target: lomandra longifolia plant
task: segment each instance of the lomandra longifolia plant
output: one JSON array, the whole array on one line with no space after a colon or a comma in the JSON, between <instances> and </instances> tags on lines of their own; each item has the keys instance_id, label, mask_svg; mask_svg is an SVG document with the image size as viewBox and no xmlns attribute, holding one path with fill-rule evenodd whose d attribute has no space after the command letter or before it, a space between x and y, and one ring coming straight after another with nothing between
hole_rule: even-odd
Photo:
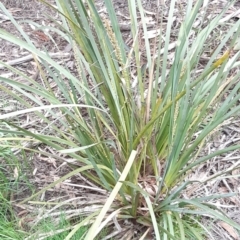
<instances>
[{"instance_id":1,"label":"lomandra longifolia plant","mask_svg":"<svg viewBox=\"0 0 240 240\"><path fill-rule=\"evenodd\" d=\"M59 14L61 24L54 19L57 33L61 33L71 46L74 56L76 71L72 72L68 68L54 60L46 53L36 48L24 31L4 7L0 4L2 11L6 14L22 35L20 39L1 29L0 34L1 38L20 46L33 54L43 82L36 81L17 69L1 62L6 68L25 79L30 84L23 84L10 78L0 77L2 84L0 88L24 106L22 110L5 114L0 116L9 126L8 132L12 132L17 137L12 139L13 146L18 141L18 147L24 147L19 140L36 144L46 144L58 154L64 154L64 159L74 170L31 197L32 198L70 177L81 172L88 180L109 191L110 195L106 195L106 204L89 215L72 230L66 239L70 238L84 224L95 221L84 239L93 239L112 219L117 219L120 225L126 220L144 226L143 238L152 228L156 239L203 239L196 226L204 227L191 216L207 215L226 222L240 231L239 226L214 206L213 199L230 196L231 194L184 198L184 191L197 182L190 180L192 171L212 158L233 150L239 149L239 145L234 145L205 154L202 153L207 139L229 119L237 116L240 107L237 103L240 97L239 90L239 37L240 21L233 21L229 24L223 20L228 7L211 19L207 19L208 9L205 1L187 1L183 9L184 15L176 37L176 30L173 37L174 14L177 9L177 3L173 0L166 6L160 5L155 18L155 36L150 38L149 21L149 12L144 9L140 0L128 2L131 42L127 45L120 29L118 19L112 1L105 0L106 15L101 13L92 0L85 1L73 0L57 0L55 6L43 1ZM38 131L29 131L16 121L21 115L33 114L40 123ZM49 85L49 77L57 84L58 94ZM216 36L218 29L224 26L228 29L223 35ZM210 51L206 64L200 64L201 57ZM217 36L220 40L218 46L213 49L211 44ZM164 19L164 6L167 13L167 23ZM198 183L203 184L207 183L198 178ZM48 156L53 156L46 152L40 152Z\"/></svg>"}]
</instances>

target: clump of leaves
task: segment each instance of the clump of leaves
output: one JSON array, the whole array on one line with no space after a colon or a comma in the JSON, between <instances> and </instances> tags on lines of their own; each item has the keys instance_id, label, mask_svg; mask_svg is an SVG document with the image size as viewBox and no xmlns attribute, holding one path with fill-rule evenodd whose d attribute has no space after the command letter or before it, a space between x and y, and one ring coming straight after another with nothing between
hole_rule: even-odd
<instances>
[{"instance_id":1,"label":"clump of leaves","mask_svg":"<svg viewBox=\"0 0 240 240\"><path fill-rule=\"evenodd\" d=\"M120 29L112 1L104 0L108 16L101 16L97 10L94 1L56 0L57 10L61 15L62 23L59 27L73 48L77 72L77 77L68 69L60 65L47 54L37 49L1 3L1 8L8 16L19 30L25 40L21 40L1 29L0 36L4 39L18 45L34 54L43 80L42 84L30 78L25 74L6 64L2 63L5 67L24 78L30 84L23 84L12 79L0 77L3 84L0 88L16 99L24 106L23 110L2 115L0 118L16 129L15 133L24 141L43 143L60 152L73 159L81 165L66 176L47 187L49 188L80 171L90 180L111 192L102 210L91 215L92 220L98 214L85 239L93 239L110 220L118 216L118 221L135 219L136 223L148 227L142 238L153 228L156 239L191 239L202 239L197 228L191 227L190 218L186 216L207 214L215 218L223 220L240 230L240 227L207 201L230 195L195 197L186 200L182 195L183 191L195 182L187 179L195 168L213 157L239 148L238 144L201 156L201 150L207 138L228 119L237 115L240 106L236 104L239 99L239 81L240 72L235 71L240 65L239 59L240 53L236 46L239 35L240 21L233 23L228 32L221 37L221 41L203 68L198 69L200 59L208 45L209 37L220 24L224 11L208 22L206 26L195 26L196 20L200 17L203 1L187 2L185 16L178 34L173 62L169 63L168 57L175 5L176 1L171 1L166 29L162 25L163 15L159 13L159 31L152 49L149 38L145 12L140 1L128 1L131 25L132 44L127 50ZM37 132L31 132L15 122L16 116L32 113L41 121L42 129ZM50 78L56 83L59 92L57 96L49 83ZM68 239L82 226L80 222L66 238ZM146 56L146 63L142 65L141 56L143 48ZM140 32L142 32L144 44L140 42ZM112 204L115 200L114 209Z\"/></svg>"},{"instance_id":2,"label":"clump of leaves","mask_svg":"<svg viewBox=\"0 0 240 240\"><path fill-rule=\"evenodd\" d=\"M11 202L13 198L19 191L18 187L21 174L17 172L18 166L19 165L16 156L15 157L11 150L12 149L0 147L0 238L4 240L12 239L16 239L23 238L26 234L19 226L19 220L16 216ZM15 177L14 175L15 172Z\"/></svg>"}]
</instances>

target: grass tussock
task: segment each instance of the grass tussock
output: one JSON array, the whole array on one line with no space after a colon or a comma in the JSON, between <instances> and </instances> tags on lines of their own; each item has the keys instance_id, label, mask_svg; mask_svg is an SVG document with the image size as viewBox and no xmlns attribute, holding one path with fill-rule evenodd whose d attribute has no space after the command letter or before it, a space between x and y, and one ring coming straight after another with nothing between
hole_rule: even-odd
<instances>
[{"instance_id":1,"label":"grass tussock","mask_svg":"<svg viewBox=\"0 0 240 240\"><path fill-rule=\"evenodd\" d=\"M240 108L238 103L240 95L239 46L240 20L227 25L228 31L221 35L218 46L208 54L206 63L202 64L202 58L209 50L216 30L226 23L221 21L230 4L213 18L207 20L207 6L203 6L203 1L188 1L184 9L183 19L177 33L174 52L170 50L176 5L176 1L171 1L168 7L168 21L164 25L163 6L159 6L154 27L160 32L152 39L148 28L147 15L140 1L128 1L131 30L131 43L127 46L120 29L112 1L104 0L108 15L104 16L100 14L93 1L57 0L55 11L59 13L61 18L61 25L52 19L73 48L76 71L72 71L35 47L28 37L1 3L0 7L20 32L22 40L0 28L0 37L31 52L34 56L42 81L37 81L18 69L1 62L8 70L25 79L25 84L6 77L0 77L0 89L21 104L23 109L1 115L0 120L9 127L0 130L4 134L0 142L8 140L8 147L26 149L50 157L55 157L69 163L73 171L23 201L26 202L78 173L102 189L106 189L110 194L105 203L88 215L83 213L84 220L75 225L64 239L69 239L86 224L92 224L83 239L94 239L104 227L109 226L114 236L124 237L135 233L125 225L126 221L140 228L138 239L142 239L149 234L157 239L201 239L209 233L199 220L194 220L193 216L208 216L225 222L239 230L239 225L224 215L211 201L233 195L227 194L185 197L185 191L198 182L200 185L208 183L203 179L192 179L191 175L195 169L214 157L239 149L240 145L235 144L203 155L204 147L214 133L230 119L237 118ZM18 121L23 116L30 116L38 125L33 132ZM34 145L43 144L51 148L55 154L38 150ZM117 230L110 227L112 223L120 224ZM56 90L51 87L49 78L56 84ZM202 23L195 24L201 17ZM220 171L216 177L224 173ZM13 136L8 139L7 134ZM31 144L26 147L25 143Z\"/></svg>"}]
</instances>

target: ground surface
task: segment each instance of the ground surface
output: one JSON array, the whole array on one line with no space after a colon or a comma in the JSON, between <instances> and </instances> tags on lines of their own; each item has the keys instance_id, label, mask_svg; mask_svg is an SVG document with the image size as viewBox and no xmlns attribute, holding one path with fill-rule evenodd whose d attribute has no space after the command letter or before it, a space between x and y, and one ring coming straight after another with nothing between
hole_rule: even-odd
<instances>
[{"instance_id":1,"label":"ground surface","mask_svg":"<svg viewBox=\"0 0 240 240\"><path fill-rule=\"evenodd\" d=\"M21 23L22 28L38 48L45 50L54 55L59 62L64 61L73 72L75 67L72 57L72 52L68 45L67 41L52 31L48 31L46 27L55 26L54 22L46 18L45 14L49 15L58 21L60 16L47 7L35 0L24 0L20 1L6 0L1 0L1 2L17 21ZM27 172L31 182L35 187L40 189L50 183L54 181L68 172L66 165L56 159L48 158L35 154L29 158L29 164L32 170ZM56 201L60 199L77 198L83 198L86 202L91 196L87 187L94 187L88 182L86 182L82 176L78 175L67 182L58 186L42 195L41 199L45 201ZM14 61L12 64L28 75L40 81L35 63L31 55L23 49L17 47L12 44L0 39L0 59L5 62ZM240 119L235 119L230 123L226 123L209 141L205 150L206 154L218 148L223 148L239 141L240 137ZM199 178L203 179L213 175L220 169L222 171L231 169L231 167L240 164L240 155L238 150L233 153L213 159L199 169L194 173L193 178ZM223 193L236 192L240 195L240 177L223 180L214 180L209 185L202 188L198 186L194 189L189 189L186 193L186 197L191 197L192 193L197 191L200 197L204 194ZM117 13L126 44L131 43L130 26L127 8L127 1L119 0L114 0ZM222 207L228 213L231 218L240 223L240 202L239 197L233 197L231 198L217 201L215 204ZM27 221L32 222L28 214L38 210L37 206L19 205L16 203L25 198L30 192L28 191L24 192L25 188L22 185L22 193L14 196L16 214ZM214 233L215 239L235 239L231 233L230 229L218 221L214 227ZM0 94L0 113L6 113L18 109L18 103L12 100L8 97ZM9 20L5 13L0 11L0 26L9 32L20 37L20 35L18 31ZM149 11L149 19L154 21L154 13L157 10L155 1L144 1L145 10ZM182 20L181 7L184 2L177 1L175 29L177 33ZM221 10L225 2L221 1L212 1L210 8L212 16ZM229 11L225 17L229 16L235 12L239 13L229 19L236 21L240 16L240 2L236 2L235 6ZM11 77L17 81L24 82L24 79L15 76L4 68L0 66L0 75L4 77ZM99 11L106 14L106 10L102 1L96 1L98 6ZM27 124L29 129L36 127L36 122L32 122L27 119L21 119ZM174 52L174 42L177 40L173 34L172 39L173 43L171 51ZM49 152L53 151L45 146L37 146L39 149L43 148ZM165 18L167 23L167 6L169 3L165 0L166 8ZM230 173L235 176L239 174L239 170L235 170ZM106 192L104 191L98 195L98 201ZM86 206L76 201L76 205ZM219 40L216 39L215 44L217 45ZM219 29L219 32L224 31L224 29ZM47 1L51 4L55 1ZM86 198L86 190L89 194ZM169 59L174 56L170 54ZM51 83L54 88L54 81ZM154 30L154 25L151 26Z\"/></svg>"}]
</instances>

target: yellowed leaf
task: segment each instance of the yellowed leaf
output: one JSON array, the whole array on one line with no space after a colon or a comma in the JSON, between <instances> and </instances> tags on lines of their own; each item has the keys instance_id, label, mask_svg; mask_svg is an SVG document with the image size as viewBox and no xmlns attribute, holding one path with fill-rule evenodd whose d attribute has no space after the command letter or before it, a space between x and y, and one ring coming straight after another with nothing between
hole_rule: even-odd
<instances>
[{"instance_id":1,"label":"yellowed leaf","mask_svg":"<svg viewBox=\"0 0 240 240\"><path fill-rule=\"evenodd\" d=\"M35 176L37 172L38 169L36 167L33 171L33 176Z\"/></svg>"},{"instance_id":2,"label":"yellowed leaf","mask_svg":"<svg viewBox=\"0 0 240 240\"><path fill-rule=\"evenodd\" d=\"M229 234L229 235L235 239L235 240L239 240L240 238L240 237L236 231L232 226L227 223L221 221L220 223L219 221L219 225L225 229Z\"/></svg>"},{"instance_id":3,"label":"yellowed leaf","mask_svg":"<svg viewBox=\"0 0 240 240\"><path fill-rule=\"evenodd\" d=\"M14 170L14 177L16 180L19 176L19 173L17 167L15 167Z\"/></svg>"},{"instance_id":4,"label":"yellowed leaf","mask_svg":"<svg viewBox=\"0 0 240 240\"><path fill-rule=\"evenodd\" d=\"M234 169L232 172L233 178L237 180L238 180L238 176L240 173L240 169ZM239 42L240 42L240 41L239 40Z\"/></svg>"},{"instance_id":5,"label":"yellowed leaf","mask_svg":"<svg viewBox=\"0 0 240 240\"><path fill-rule=\"evenodd\" d=\"M228 193L228 189L225 187L219 187L218 190L220 193Z\"/></svg>"},{"instance_id":6,"label":"yellowed leaf","mask_svg":"<svg viewBox=\"0 0 240 240\"><path fill-rule=\"evenodd\" d=\"M61 183L59 183L55 185L56 190L57 189L60 189L61 187ZM56 176L53 176L54 182L58 180L59 180L60 177Z\"/></svg>"}]
</instances>

